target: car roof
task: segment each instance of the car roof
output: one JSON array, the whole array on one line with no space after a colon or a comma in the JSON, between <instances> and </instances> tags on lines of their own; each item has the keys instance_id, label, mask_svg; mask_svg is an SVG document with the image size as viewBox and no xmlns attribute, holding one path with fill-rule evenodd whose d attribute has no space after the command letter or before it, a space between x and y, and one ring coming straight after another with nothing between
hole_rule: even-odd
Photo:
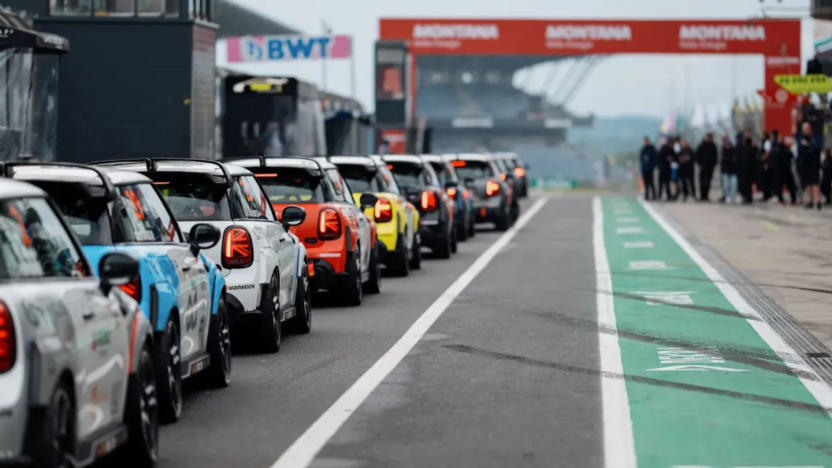
<instances>
[{"instance_id":1,"label":"car roof","mask_svg":"<svg viewBox=\"0 0 832 468\"><path fill-rule=\"evenodd\" d=\"M0 178L0 199L4 199L26 197L40 197L45 196L45 192L32 184L5 178Z\"/></svg>"},{"instance_id":2,"label":"car roof","mask_svg":"<svg viewBox=\"0 0 832 468\"><path fill-rule=\"evenodd\" d=\"M159 159L153 159L154 172L176 172L199 173L206 173L219 176L224 176L223 166L231 176L248 175L252 173L241 166L226 164L215 161L192 160L178 159L173 160ZM132 160L112 161L113 162L104 161L99 164L103 167L117 168L125 170L144 173L148 171L147 160L141 159Z\"/></svg>"},{"instance_id":3,"label":"car roof","mask_svg":"<svg viewBox=\"0 0 832 468\"><path fill-rule=\"evenodd\" d=\"M323 166L317 159L298 157L277 157L253 158L242 158L227 161L228 165L234 166L238 166L251 169L266 167L291 168L297 168L311 170L318 170Z\"/></svg>"},{"instance_id":4,"label":"car roof","mask_svg":"<svg viewBox=\"0 0 832 468\"><path fill-rule=\"evenodd\" d=\"M329 161L337 166L340 164L349 165L361 165L370 168L374 168L381 165L381 161L370 156L342 155L340 156L331 156Z\"/></svg>"},{"instance_id":5,"label":"car roof","mask_svg":"<svg viewBox=\"0 0 832 468\"><path fill-rule=\"evenodd\" d=\"M443 162L444 160L441 155L433 154L425 154L421 155L422 159L429 162Z\"/></svg>"},{"instance_id":6,"label":"car roof","mask_svg":"<svg viewBox=\"0 0 832 468\"><path fill-rule=\"evenodd\" d=\"M96 186L103 186L104 182L96 169L101 170L113 185L119 185L139 183L150 183L150 179L140 173L104 167L95 169L82 166L51 166L47 163L42 165L36 164L30 164L13 166L14 176L19 180L57 181L62 182L73 182Z\"/></svg>"},{"instance_id":7,"label":"car roof","mask_svg":"<svg viewBox=\"0 0 832 468\"><path fill-rule=\"evenodd\" d=\"M456 156L450 159L457 159L469 161L489 161L490 159L488 155L480 153L460 153L453 156Z\"/></svg>"},{"instance_id":8,"label":"car roof","mask_svg":"<svg viewBox=\"0 0 832 468\"><path fill-rule=\"evenodd\" d=\"M385 155L381 158L387 162L403 162L417 164L422 164L423 162L422 158L418 156L414 155L392 154L394 155Z\"/></svg>"}]
</instances>

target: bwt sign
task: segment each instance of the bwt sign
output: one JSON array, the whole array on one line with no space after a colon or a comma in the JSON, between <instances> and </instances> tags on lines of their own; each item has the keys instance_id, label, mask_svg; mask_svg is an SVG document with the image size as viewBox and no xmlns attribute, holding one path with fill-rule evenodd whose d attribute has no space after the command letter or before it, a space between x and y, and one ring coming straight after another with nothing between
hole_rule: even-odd
<instances>
[{"instance_id":1,"label":"bwt sign","mask_svg":"<svg viewBox=\"0 0 832 468\"><path fill-rule=\"evenodd\" d=\"M336 35L332 36L255 36L233 37L226 39L228 63L279 61L294 60L341 59L351 57L351 37L347 35Z\"/></svg>"}]
</instances>

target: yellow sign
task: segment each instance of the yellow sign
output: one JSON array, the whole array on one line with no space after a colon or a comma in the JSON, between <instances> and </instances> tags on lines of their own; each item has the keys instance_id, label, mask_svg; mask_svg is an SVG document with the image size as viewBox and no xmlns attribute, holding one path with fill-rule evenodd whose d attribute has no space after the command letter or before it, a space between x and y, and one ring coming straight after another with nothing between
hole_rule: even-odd
<instances>
[{"instance_id":1,"label":"yellow sign","mask_svg":"<svg viewBox=\"0 0 832 468\"><path fill-rule=\"evenodd\" d=\"M815 93L821 93L832 92L832 82L826 74L811 74L809 75L775 75L774 81L792 94Z\"/></svg>"}]
</instances>

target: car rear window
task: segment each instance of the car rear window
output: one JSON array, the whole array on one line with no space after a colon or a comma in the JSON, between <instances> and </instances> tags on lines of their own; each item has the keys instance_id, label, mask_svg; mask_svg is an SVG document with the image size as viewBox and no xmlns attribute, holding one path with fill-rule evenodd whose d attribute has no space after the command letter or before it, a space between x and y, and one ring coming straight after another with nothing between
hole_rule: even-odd
<instances>
[{"instance_id":1,"label":"car rear window","mask_svg":"<svg viewBox=\"0 0 832 468\"><path fill-rule=\"evenodd\" d=\"M305 169L293 168L264 168L254 174L262 186L269 200L273 204L298 203L324 203L324 194L320 172L314 174Z\"/></svg>"},{"instance_id":2,"label":"car rear window","mask_svg":"<svg viewBox=\"0 0 832 468\"><path fill-rule=\"evenodd\" d=\"M475 180L479 179L483 179L494 176L491 166L487 162L481 161L475 161L457 160L452 162L458 178L462 180L471 179Z\"/></svg>"},{"instance_id":3,"label":"car rear window","mask_svg":"<svg viewBox=\"0 0 832 468\"><path fill-rule=\"evenodd\" d=\"M154 180L154 185L158 188L177 220L184 221L197 221L230 220L231 216L227 195L227 186L224 177L205 174L182 172L151 172L146 174Z\"/></svg>"},{"instance_id":4,"label":"car rear window","mask_svg":"<svg viewBox=\"0 0 832 468\"><path fill-rule=\"evenodd\" d=\"M365 192L372 193L384 191L384 189L379 185L379 181L375 170L366 166L360 165L339 164L338 167L340 173L347 183L352 192L364 193Z\"/></svg>"},{"instance_id":5,"label":"car rear window","mask_svg":"<svg viewBox=\"0 0 832 468\"><path fill-rule=\"evenodd\" d=\"M34 184L46 191L57 204L69 226L83 245L108 245L113 243L111 225L104 186L95 186L81 183L29 180Z\"/></svg>"},{"instance_id":6,"label":"car rear window","mask_svg":"<svg viewBox=\"0 0 832 468\"><path fill-rule=\"evenodd\" d=\"M393 174L398 185L406 191L414 189L419 190L427 184L430 177L423 173L426 172L422 166L417 164L402 162L388 163L388 167Z\"/></svg>"}]
</instances>

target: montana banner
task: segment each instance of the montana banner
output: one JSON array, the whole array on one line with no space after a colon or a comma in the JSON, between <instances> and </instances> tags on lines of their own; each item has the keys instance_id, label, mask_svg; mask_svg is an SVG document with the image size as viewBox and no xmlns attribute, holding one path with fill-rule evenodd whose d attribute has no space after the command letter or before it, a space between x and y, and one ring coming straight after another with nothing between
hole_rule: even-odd
<instances>
[{"instance_id":1,"label":"montana banner","mask_svg":"<svg viewBox=\"0 0 832 468\"><path fill-rule=\"evenodd\" d=\"M261 62L296 60L341 59L351 58L351 37L347 35L301 36L255 36L233 37L226 39L228 63Z\"/></svg>"}]
</instances>

